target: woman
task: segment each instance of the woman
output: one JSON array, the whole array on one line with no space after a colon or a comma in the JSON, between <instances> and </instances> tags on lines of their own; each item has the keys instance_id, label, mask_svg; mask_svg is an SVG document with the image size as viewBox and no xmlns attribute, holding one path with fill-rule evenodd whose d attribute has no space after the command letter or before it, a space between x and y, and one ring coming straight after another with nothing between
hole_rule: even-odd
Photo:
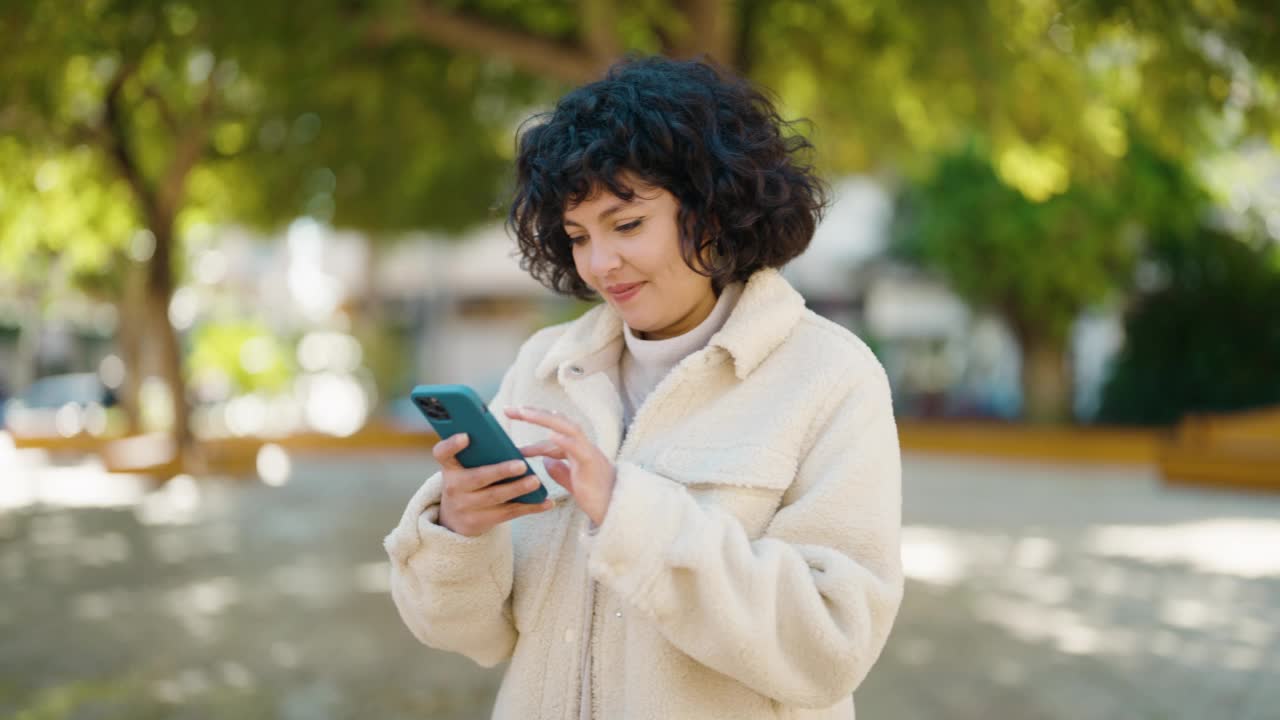
<instances>
[{"instance_id":1,"label":"woman","mask_svg":"<svg viewBox=\"0 0 1280 720\"><path fill-rule=\"evenodd\" d=\"M853 718L852 692L877 660L900 604L900 459L886 375L866 346L847 330L814 314L777 270L807 247L826 198L820 182L798 156L810 146L787 130L769 99L743 81L723 75L704 63L650 59L622 61L604 79L573 91L520 137L515 198L510 217L527 270L557 292L605 300L576 320L541 330L524 343L490 407L527 456L541 458L556 483L541 506L505 503L539 485L535 477L489 488L512 467L462 468L454 457L467 443L461 435L439 443L433 452L443 468L417 492L385 544L392 560L392 593L403 620L420 641L490 666L510 660L492 715L499 718Z\"/></svg>"}]
</instances>

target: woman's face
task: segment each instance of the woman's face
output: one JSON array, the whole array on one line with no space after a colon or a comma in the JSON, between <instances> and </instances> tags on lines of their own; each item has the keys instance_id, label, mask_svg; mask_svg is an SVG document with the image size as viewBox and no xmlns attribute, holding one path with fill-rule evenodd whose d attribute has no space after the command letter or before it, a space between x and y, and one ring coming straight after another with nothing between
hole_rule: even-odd
<instances>
[{"instance_id":1,"label":"woman's face","mask_svg":"<svg viewBox=\"0 0 1280 720\"><path fill-rule=\"evenodd\" d=\"M630 329L643 339L657 340L678 336L694 328L709 315L716 302L711 279L696 272L686 264L681 254L677 222L678 202L666 189L637 185L635 195L629 203L605 190L568 209L564 216L564 228L572 242L575 267L581 279L616 309Z\"/></svg>"}]
</instances>

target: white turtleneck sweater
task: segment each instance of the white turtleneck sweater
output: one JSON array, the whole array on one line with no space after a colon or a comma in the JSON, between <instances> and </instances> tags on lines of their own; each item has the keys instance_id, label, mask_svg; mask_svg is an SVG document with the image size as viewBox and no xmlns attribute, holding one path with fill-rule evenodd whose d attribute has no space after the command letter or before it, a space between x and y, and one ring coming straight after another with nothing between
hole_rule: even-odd
<instances>
[{"instance_id":1,"label":"white turtleneck sweater","mask_svg":"<svg viewBox=\"0 0 1280 720\"><path fill-rule=\"evenodd\" d=\"M623 408L623 427L628 429L635 414L649 394L670 371L684 358L703 347L722 327L730 315L743 289L743 283L732 283L722 290L711 313L695 328L681 335L666 339L656 340L641 339L624 323L625 346L619 361L621 393Z\"/></svg>"}]
</instances>

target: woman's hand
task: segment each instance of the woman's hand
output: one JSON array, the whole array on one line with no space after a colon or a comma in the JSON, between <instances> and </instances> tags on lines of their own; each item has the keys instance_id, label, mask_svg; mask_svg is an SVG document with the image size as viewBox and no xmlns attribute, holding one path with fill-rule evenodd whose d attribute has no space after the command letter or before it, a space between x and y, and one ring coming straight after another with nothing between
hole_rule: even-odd
<instances>
[{"instance_id":1,"label":"woman's hand","mask_svg":"<svg viewBox=\"0 0 1280 720\"><path fill-rule=\"evenodd\" d=\"M443 487L438 524L460 535L475 537L483 534L497 525L515 518L548 510L555 504L549 499L537 504L514 503L509 501L536 489L540 484L536 475L528 475L510 483L494 485L497 481L518 475L526 470L525 460L518 460L468 469L458 463L455 456L470 443L466 433L459 433L437 443L433 448L433 455L442 467Z\"/></svg>"},{"instance_id":2,"label":"woman's hand","mask_svg":"<svg viewBox=\"0 0 1280 720\"><path fill-rule=\"evenodd\" d=\"M520 448L523 455L546 457L545 466L549 474L569 492L578 506L597 527L603 523L608 508L616 478L614 463L592 443L575 423L558 414L535 408L504 408L505 414L512 419L525 421L545 427L552 431L552 435L544 441Z\"/></svg>"}]
</instances>

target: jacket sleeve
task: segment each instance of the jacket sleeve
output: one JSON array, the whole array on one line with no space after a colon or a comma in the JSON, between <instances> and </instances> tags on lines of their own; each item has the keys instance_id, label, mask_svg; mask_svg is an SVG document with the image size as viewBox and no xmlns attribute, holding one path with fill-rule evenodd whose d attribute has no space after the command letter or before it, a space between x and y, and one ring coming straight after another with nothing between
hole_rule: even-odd
<instances>
[{"instance_id":1,"label":"jacket sleeve","mask_svg":"<svg viewBox=\"0 0 1280 720\"><path fill-rule=\"evenodd\" d=\"M800 464L797 477L763 536L752 541L736 518L715 507L701 507L682 484L627 462L617 464L617 480L608 512L591 542L590 570L592 575L653 621L667 640L692 658L779 702L802 707L829 707L853 692L880 656L904 593L900 548L901 498L901 461L887 382L880 367L839 402Z\"/></svg>"},{"instance_id":2,"label":"jacket sleeve","mask_svg":"<svg viewBox=\"0 0 1280 720\"><path fill-rule=\"evenodd\" d=\"M399 523L383 541L391 561L391 595L404 623L420 642L439 649L461 653L487 668L495 665L511 656L517 637L509 605L513 579L513 551L509 523L502 523L482 535L472 538L452 532L438 523L443 477L438 471L413 495ZM506 375L489 408L505 429L507 420L499 409L509 403L516 364Z\"/></svg>"}]
</instances>

